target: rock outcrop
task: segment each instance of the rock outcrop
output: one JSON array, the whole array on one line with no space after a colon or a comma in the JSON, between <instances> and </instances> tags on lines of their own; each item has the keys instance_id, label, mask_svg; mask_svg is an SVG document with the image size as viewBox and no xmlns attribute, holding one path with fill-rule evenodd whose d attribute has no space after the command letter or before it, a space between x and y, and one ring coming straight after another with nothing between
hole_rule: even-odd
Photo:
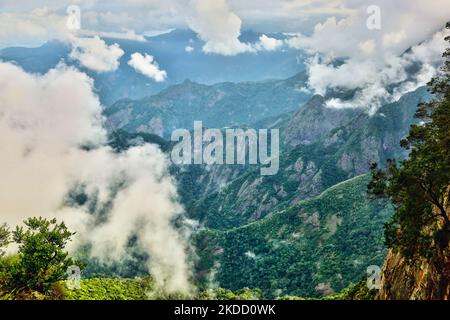
<instances>
[{"instance_id":1,"label":"rock outcrop","mask_svg":"<svg viewBox=\"0 0 450 320\"><path fill-rule=\"evenodd\" d=\"M399 254L389 250L382 270L381 287L376 299L385 300L448 300L450 296L450 261L448 253L445 259L435 263L428 262L425 259L418 261L413 265L408 264L405 258Z\"/></svg>"},{"instance_id":2,"label":"rock outcrop","mask_svg":"<svg viewBox=\"0 0 450 320\"><path fill-rule=\"evenodd\" d=\"M443 247L433 243L433 254L431 259L421 258L409 263L400 253L396 253L392 250L389 251L382 269L381 286L376 298L382 300L450 300L450 243L447 241ZM437 227L444 228L444 223L442 217L437 223ZM443 207L449 208L449 200L447 197ZM450 185L447 193L450 194ZM450 213L446 211L449 217Z\"/></svg>"}]
</instances>

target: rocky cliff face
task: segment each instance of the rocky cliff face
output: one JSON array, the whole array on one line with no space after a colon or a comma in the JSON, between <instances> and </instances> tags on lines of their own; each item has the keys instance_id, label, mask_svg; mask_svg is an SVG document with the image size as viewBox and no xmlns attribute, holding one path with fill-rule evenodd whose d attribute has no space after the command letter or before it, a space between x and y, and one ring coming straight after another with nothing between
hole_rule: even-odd
<instances>
[{"instance_id":1,"label":"rocky cliff face","mask_svg":"<svg viewBox=\"0 0 450 320\"><path fill-rule=\"evenodd\" d=\"M389 250L382 270L381 283L381 288L376 298L382 300L450 300L450 245L448 242L445 248L435 248L435 252L432 259L428 260L423 258L411 264L399 253ZM449 199L447 198L445 208L449 207ZM437 221L437 225L442 225L443 221ZM450 194L450 185L447 193ZM446 215L450 215L448 211Z\"/></svg>"},{"instance_id":2,"label":"rocky cliff face","mask_svg":"<svg viewBox=\"0 0 450 320\"><path fill-rule=\"evenodd\" d=\"M284 131L284 143L290 147L296 147L302 145L309 145L318 141L334 129L345 125L353 119L359 114L363 113L363 110L345 109L336 109L327 107L325 98L319 95L315 95L312 99L296 112L293 114Z\"/></svg>"},{"instance_id":3,"label":"rocky cliff face","mask_svg":"<svg viewBox=\"0 0 450 320\"><path fill-rule=\"evenodd\" d=\"M217 228L236 227L262 218L274 210L294 205L298 202L318 195L331 186L369 171L370 164L374 162L385 163L388 158L404 159L407 153L400 147L399 142L408 133L410 125L414 120L415 107L427 94L426 88L420 88L414 92L407 94L398 101L384 106L374 115L370 116L359 110L344 110L330 109L324 105L324 98L316 95L285 123L286 127L280 126L280 136L283 142L280 157L280 169L277 175L261 177L257 166L230 166L235 168L199 168L188 168L179 190L188 190L185 197L195 210L191 210L192 218L198 219L208 227Z\"/></svg>"},{"instance_id":4,"label":"rocky cliff face","mask_svg":"<svg viewBox=\"0 0 450 320\"><path fill-rule=\"evenodd\" d=\"M445 260L441 260L440 263L431 263L425 260L417 261L415 265L409 265L406 261L400 254L389 251L382 270L381 287L376 299L385 300L448 300L450 296L449 273L450 261L448 253Z\"/></svg>"}]
</instances>

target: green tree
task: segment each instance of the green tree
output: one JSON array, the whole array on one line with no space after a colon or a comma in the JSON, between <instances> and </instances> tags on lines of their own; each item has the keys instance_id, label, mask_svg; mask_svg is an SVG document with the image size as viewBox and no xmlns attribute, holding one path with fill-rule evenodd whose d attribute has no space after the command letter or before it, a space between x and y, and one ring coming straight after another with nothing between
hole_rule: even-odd
<instances>
[{"instance_id":1,"label":"green tree","mask_svg":"<svg viewBox=\"0 0 450 320\"><path fill-rule=\"evenodd\" d=\"M7 284L8 289L13 292L20 292L34 290L45 294L52 286L56 282L65 279L66 275L66 271L69 266L76 264L68 255L65 251L65 246L74 234L68 230L64 223L57 223L57 219L48 220L40 217L38 218L30 218L24 221L25 227L18 227L12 232L13 240L19 245L18 254L18 262L12 266Z\"/></svg>"},{"instance_id":2,"label":"green tree","mask_svg":"<svg viewBox=\"0 0 450 320\"><path fill-rule=\"evenodd\" d=\"M372 165L372 180L368 186L369 192L373 195L390 199L395 207L395 212L393 218L385 227L386 244L393 249L402 253L409 261L421 257L429 259L440 255L448 249L450 236L449 206L450 176L450 47L443 54L445 62L440 74L429 83L430 90L434 97L432 101L421 103L418 108L415 116L421 120L418 124L412 125L408 137L401 141L401 146L410 151L409 158L397 164L394 160L389 161L386 170L380 170L377 164ZM446 37L445 41L450 42L450 37ZM450 22L446 26L450 30Z\"/></svg>"}]
</instances>

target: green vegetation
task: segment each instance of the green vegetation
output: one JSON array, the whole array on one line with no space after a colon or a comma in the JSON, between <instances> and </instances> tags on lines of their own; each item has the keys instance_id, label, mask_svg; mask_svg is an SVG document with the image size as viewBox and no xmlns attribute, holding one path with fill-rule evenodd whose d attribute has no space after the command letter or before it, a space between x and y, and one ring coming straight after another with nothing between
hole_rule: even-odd
<instances>
[{"instance_id":1,"label":"green vegetation","mask_svg":"<svg viewBox=\"0 0 450 320\"><path fill-rule=\"evenodd\" d=\"M79 255L89 262L79 289L69 289L64 281L67 267L79 263L69 257L64 248L73 235L64 224L32 217L11 232L6 225L0 225L0 299L125 300L185 298L227 300L282 299L287 300L319 299L336 300L374 300L375 292L367 289L365 275L368 265L382 265L386 252L385 243L411 261L423 257L439 261L438 270L450 274L447 260L436 260L448 255L450 236L449 206L450 188L450 61L446 61L443 76L431 81L431 93L436 99L420 104L415 116L423 122L412 125L409 135L401 144L405 151L391 145L405 135L407 126L415 121L411 117L417 100L427 96L422 88L389 105L383 106L374 117L355 112L351 119L303 144L301 134L295 145L285 145L279 175L261 177L257 167L236 167L228 172L199 166L182 167L172 166L169 171L177 177L180 187L180 197L191 218L197 218L205 228L193 236L199 258L196 264L195 280L201 290L191 295L170 295L157 288L141 262L151 258L137 248L136 239L129 239L130 259L111 264L89 258L89 248L81 248ZM136 119L120 126L128 130L152 129L143 125L154 119L163 121L165 133L178 126L190 126L197 115L207 106L214 105L205 121L212 126L221 126L231 115L243 123L252 120L247 111L255 101L247 85L234 86L229 84L207 87L187 82L173 89L177 94L164 91L155 97L133 102L129 100L120 101L104 112L111 116L131 112ZM146 133L134 133L118 130L109 135L109 146L118 153L140 143L155 143L165 152L170 151L171 144L158 136ZM82 204L87 200L81 185L66 197L67 203ZM372 178L367 175L368 161L386 162L389 156L403 160L408 151L409 158L400 162L389 160L385 170L372 166ZM5 249L12 239L18 246L18 254L5 256ZM236 109L242 99L241 89L246 93L245 109ZM273 101L269 91L258 98L262 101ZM195 91L197 96L187 105L183 96L188 96ZM291 83L288 88L276 91L278 96L293 89ZM302 97L289 100L287 111ZM232 90L222 99L216 100L226 90ZM224 120L222 110L231 110ZM366 186L375 197L367 197ZM448 276L443 278L447 283L439 286L445 288L448 284ZM292 125L285 117L282 125ZM274 82L267 82L261 87L272 86ZM450 58L450 48L443 56ZM181 116L187 110L187 117ZM210 188L210 183L218 186Z\"/></svg>"},{"instance_id":2,"label":"green vegetation","mask_svg":"<svg viewBox=\"0 0 450 320\"><path fill-rule=\"evenodd\" d=\"M368 289L367 284L367 278L364 277L360 282L347 288L346 288L336 295L331 297L337 300L374 300L377 290L373 289Z\"/></svg>"},{"instance_id":3,"label":"green vegetation","mask_svg":"<svg viewBox=\"0 0 450 320\"><path fill-rule=\"evenodd\" d=\"M272 212L286 209L299 201L316 196L332 186L356 176L370 172L370 162L375 161L385 162L389 158L405 159L407 152L400 147L398 142L408 133L409 126L415 121L414 116L417 104L430 96L424 86L417 90L407 94L398 101L381 107L377 114L370 116L360 111L353 111L346 115L350 120L341 126L332 129L326 128L319 130L322 134L313 138L310 144L303 144L293 147L284 144L280 157L280 170L276 176L260 176L259 166L233 166L226 169L195 166L178 167L172 171L179 184L180 196L189 217L198 220L208 228L223 230L241 226L263 218ZM285 139L288 130L296 130L295 126L299 126L298 131L308 123L292 123L287 127L281 127L281 140ZM307 112L306 108L318 109L327 107L314 104L299 109Z\"/></svg>"},{"instance_id":4,"label":"green vegetation","mask_svg":"<svg viewBox=\"0 0 450 320\"><path fill-rule=\"evenodd\" d=\"M410 261L423 257L429 259L440 255L443 251L448 249L450 238L449 203L450 187L450 47L444 54L446 60L441 76L432 80L429 85L435 99L420 104L415 115L422 123L412 125L408 137L401 142L402 147L410 151L409 158L397 164L394 160L389 161L387 170L379 170L377 164L372 165L372 180L369 186L369 190L372 195L389 199L396 208L391 222L386 225L386 244L402 254ZM446 37L446 41L450 42L450 37ZM450 22L446 27L450 29Z\"/></svg>"},{"instance_id":5,"label":"green vegetation","mask_svg":"<svg viewBox=\"0 0 450 320\"><path fill-rule=\"evenodd\" d=\"M197 299L204 300L261 300L265 299L263 292L259 289L252 289L246 288L238 290L234 292L230 290L222 288L217 288L213 289L209 289L199 293L197 296Z\"/></svg>"},{"instance_id":6,"label":"green vegetation","mask_svg":"<svg viewBox=\"0 0 450 320\"><path fill-rule=\"evenodd\" d=\"M374 300L376 292L376 290L371 290L367 288L366 279L365 276L361 281L344 289L339 293L324 297L319 300ZM276 300L318 300L313 298L306 298L295 296L291 296L287 295L285 296L281 296L276 298Z\"/></svg>"},{"instance_id":7,"label":"green vegetation","mask_svg":"<svg viewBox=\"0 0 450 320\"><path fill-rule=\"evenodd\" d=\"M1 285L1 290L10 294L26 294L29 292L36 292L42 294L48 293L56 282L65 278L67 268L77 263L68 257L68 253L64 251L66 244L74 234L69 231L64 223L57 223L56 219L48 220L41 218L29 218L23 222L26 228L18 226L12 233L13 240L18 246L18 251L17 256L2 258L0 265Z\"/></svg>"},{"instance_id":8,"label":"green vegetation","mask_svg":"<svg viewBox=\"0 0 450 320\"><path fill-rule=\"evenodd\" d=\"M153 286L152 278L138 278L134 279L114 278L94 278L90 279L85 279L81 280L80 289L69 290L64 283L60 283L61 288L63 288L63 297L67 300L144 300L149 298L149 294Z\"/></svg>"},{"instance_id":9,"label":"green vegetation","mask_svg":"<svg viewBox=\"0 0 450 320\"><path fill-rule=\"evenodd\" d=\"M192 296L180 296L174 297L160 292L154 288L154 284L151 278L145 278L126 279L122 278L101 278L83 279L81 282L81 288L77 290L68 290L64 283L59 283L60 298L68 300L134 300L157 299L170 299L174 298L179 299L214 300L265 300L266 298L261 289L253 289L245 288L235 291L223 288L208 289L197 293ZM327 300L360 300L373 299L373 292L368 291L365 284L365 278L361 282L344 290L340 293L335 295L323 298ZM306 300L306 298L291 296L284 296L276 298L282 300Z\"/></svg>"},{"instance_id":10,"label":"green vegetation","mask_svg":"<svg viewBox=\"0 0 450 320\"><path fill-rule=\"evenodd\" d=\"M201 257L198 267L198 274L215 273L215 280L222 286L235 291L246 286L261 288L266 296L273 297L284 295L292 295L304 297L320 297L338 292L350 285L356 279L360 279L366 272L367 265L382 265L386 251L383 245L383 225L390 216L393 208L384 201L380 200L372 201L368 199L365 191L369 176L361 176L330 188L318 197L303 201L287 209L272 214L262 219L244 226L223 231L209 229L196 236L196 246ZM210 279L206 276L201 281L207 284Z\"/></svg>"},{"instance_id":11,"label":"green vegetation","mask_svg":"<svg viewBox=\"0 0 450 320\"><path fill-rule=\"evenodd\" d=\"M58 224L56 220L46 220L42 218L29 218L24 223L26 228L18 227L12 232L13 240L20 246L17 254L0 257L0 299L34 299L38 300L51 299L82 300L123 300L168 299L243 300L259 300L276 297L267 290L243 288L232 289L226 288L205 289L193 295L170 295L156 288L152 277L128 278L111 278L105 277L84 279L80 280L80 288L69 289L64 281L67 268L75 263L63 249L74 233L69 232L63 222ZM251 224L260 232L270 232L265 236L271 236L270 242L275 243L281 254L271 258L272 253L265 257L267 266L261 265L260 269L274 264L275 269L283 266L275 263L273 259L282 259L282 264L292 260L300 260L301 265L297 264L288 268L291 274L279 274L276 279L274 274L271 283L287 280L278 277L291 276L302 273L304 269L295 270L295 267L308 266L308 262L294 257L304 249L301 244L296 244L294 239L289 243L276 238L286 238L288 234L292 236L294 231L282 226L285 218L294 223L295 218L289 210L277 214L271 217L272 221ZM316 221L309 219L307 212L313 209L324 213L323 218L328 214L311 199L311 203L305 202L294 209L301 212L294 213L303 221L302 232L304 237L311 237L309 228L316 229L320 219ZM326 220L323 230L317 232L319 241L332 238L331 232L337 233L341 222L337 220ZM330 190L321 196L328 201L333 201L334 197L342 198L344 192L354 190L348 187L337 186L335 190ZM238 239L247 243L253 239L239 233L239 229L245 229L248 227L235 229ZM342 294L334 295L326 299L349 299L350 295L345 290ZM231 258L235 251L247 249L238 247L225 251L225 255ZM219 237L221 241L232 241L233 232L229 231L223 237ZM346 217L341 203L337 207L328 209L339 211L339 216ZM360 177L355 180L357 186L365 181L368 177ZM7 228L2 226L4 239L8 239L9 232ZM248 268L242 276L252 275L255 270ZM230 261L221 260L225 267L229 267ZM228 277L232 276L221 271L221 277ZM244 253L247 259L257 258ZM291 253L287 251L289 244L293 247ZM298 299L303 299L293 296L281 298ZM255 250L259 254L259 250L266 250L265 246ZM301 290L291 290L291 292L301 293ZM318 249L324 245L318 242ZM273 223L274 231L269 228ZM235 275L230 280L236 279ZM279 222L276 218L282 218ZM352 292L358 291L352 288ZM331 246L336 245L332 242ZM235 270L239 272L244 270Z\"/></svg>"},{"instance_id":12,"label":"green vegetation","mask_svg":"<svg viewBox=\"0 0 450 320\"><path fill-rule=\"evenodd\" d=\"M394 207L394 213L390 222L385 225L385 232L386 244L397 254L405 258L407 267L417 273L423 273L428 267L435 272L426 271L424 277L432 277L432 281L422 279L420 291L427 297L434 299L447 299L450 285L450 142L450 48L447 48L443 56L446 60L440 74L429 83L431 93L434 95L434 99L420 104L416 112L416 117L422 121L418 124L412 125L408 136L401 141L401 146L411 152L409 158L399 163L390 159L386 170L380 170L377 164L372 164L372 179L368 186L369 193L376 197L390 200ZM394 298L402 297L402 291L409 292L400 288L402 284L401 279L397 285L397 292L385 291ZM412 286L417 285L414 279L405 279L406 282L412 282ZM391 288L392 283L386 283L384 288ZM394 270L386 270L386 274L394 273ZM444 39L450 43L450 35ZM397 281L391 277L390 282ZM450 29L449 22L446 29ZM417 289L413 287L408 290Z\"/></svg>"}]
</instances>

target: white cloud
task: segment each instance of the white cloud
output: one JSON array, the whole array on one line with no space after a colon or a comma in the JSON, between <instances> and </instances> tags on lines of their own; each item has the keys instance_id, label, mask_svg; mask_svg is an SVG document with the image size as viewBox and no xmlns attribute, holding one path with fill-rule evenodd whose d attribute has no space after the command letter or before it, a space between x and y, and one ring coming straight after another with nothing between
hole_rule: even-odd
<instances>
[{"instance_id":1,"label":"white cloud","mask_svg":"<svg viewBox=\"0 0 450 320\"><path fill-rule=\"evenodd\" d=\"M444 34L440 31L450 15L450 7L444 4L445 0L434 0L428 3L400 0L395 2L382 0L374 1L363 1L341 0L342 6L354 9L348 14L340 17L331 16L316 24L311 35L299 33L289 38L286 42L288 46L304 50L312 55L322 57L313 59L308 63L310 88L316 93L323 94L329 89L341 89L356 90L354 99L347 101L332 98L327 105L334 107L362 107L373 113L383 103L398 98L400 94L426 84L442 61L441 55L445 47ZM379 5L381 10L381 30L369 30L366 26L368 15L366 10L369 5ZM415 64L423 64L421 71L413 75L413 79L407 79L406 68ZM339 57L345 58L343 64L335 67L330 62ZM388 86L395 86L394 93L385 91ZM406 49L413 47L412 53L405 54Z\"/></svg>"},{"instance_id":2,"label":"white cloud","mask_svg":"<svg viewBox=\"0 0 450 320\"><path fill-rule=\"evenodd\" d=\"M193 52L194 50L195 49L191 46L186 46L185 49L186 52Z\"/></svg>"},{"instance_id":3,"label":"white cloud","mask_svg":"<svg viewBox=\"0 0 450 320\"><path fill-rule=\"evenodd\" d=\"M344 8L353 9L343 16L332 15L325 18L315 25L311 35L307 35L303 32L290 39L289 44L293 47L307 50L314 53L320 52L328 55L358 58L365 58L367 51L355 50L361 44L370 42L375 45L371 55L371 59L382 60L384 52L399 55L412 46L430 37L444 26L450 16L450 7L447 0L432 0L427 2L402 0L393 1L383 0L365 0L361 1L351 0L334 1ZM381 10L381 30L369 30L366 25L369 16L365 10L371 5L378 5ZM324 5L319 3L317 7Z\"/></svg>"},{"instance_id":4,"label":"white cloud","mask_svg":"<svg viewBox=\"0 0 450 320\"><path fill-rule=\"evenodd\" d=\"M365 41L358 44L358 48L366 55L371 55L374 51L376 47L376 44L374 40L372 39Z\"/></svg>"},{"instance_id":5,"label":"white cloud","mask_svg":"<svg viewBox=\"0 0 450 320\"><path fill-rule=\"evenodd\" d=\"M105 41L96 36L92 38L82 38L72 37L72 44L73 48L69 56L73 59L77 60L85 67L98 72L105 72L117 70L119 66L119 59L123 56L124 52L118 44L107 45Z\"/></svg>"},{"instance_id":6,"label":"white cloud","mask_svg":"<svg viewBox=\"0 0 450 320\"><path fill-rule=\"evenodd\" d=\"M4 12L0 12L0 47L13 46L33 46L42 44L44 42L53 38L66 38L67 29L66 26L66 18L62 16L49 11L46 7L33 9L29 12L16 12L12 13Z\"/></svg>"},{"instance_id":7,"label":"white cloud","mask_svg":"<svg viewBox=\"0 0 450 320\"><path fill-rule=\"evenodd\" d=\"M167 76L166 71L160 69L158 65L153 56L146 54L144 56L141 54L136 52L131 55L131 59L127 63L134 68L138 72L158 82L166 81Z\"/></svg>"},{"instance_id":8,"label":"white cloud","mask_svg":"<svg viewBox=\"0 0 450 320\"><path fill-rule=\"evenodd\" d=\"M141 42L145 42L146 40L144 36L142 35L136 34L134 30L128 30L121 32L102 32L86 30L81 30L77 33L81 36L93 37L97 36L103 38L119 39L130 40Z\"/></svg>"},{"instance_id":9,"label":"white cloud","mask_svg":"<svg viewBox=\"0 0 450 320\"><path fill-rule=\"evenodd\" d=\"M323 95L330 89L356 90L355 96L352 100L330 99L327 103L328 107L339 108L365 108L370 113L374 113L383 103L395 101L405 94L425 85L437 73L442 61L442 53L446 47L445 37L450 35L448 30L438 32L430 39L412 47L410 51L400 56L386 53L383 57L384 61L350 59L341 65L334 67L329 60L320 59L317 54L308 64L309 76L308 85L315 93ZM407 68L413 66L421 66L420 70L414 74L407 74ZM389 93L386 88L390 86L394 87L393 93Z\"/></svg>"},{"instance_id":10,"label":"white cloud","mask_svg":"<svg viewBox=\"0 0 450 320\"><path fill-rule=\"evenodd\" d=\"M382 39L382 43L384 48L388 48L393 47L401 43L406 38L406 34L404 30L401 30L397 32L388 33L384 35Z\"/></svg>"},{"instance_id":11,"label":"white cloud","mask_svg":"<svg viewBox=\"0 0 450 320\"><path fill-rule=\"evenodd\" d=\"M167 34L177 29L174 28L168 28L170 29L158 30L145 31L144 35L148 37L155 37L161 35Z\"/></svg>"},{"instance_id":12,"label":"white cloud","mask_svg":"<svg viewBox=\"0 0 450 320\"><path fill-rule=\"evenodd\" d=\"M92 255L101 259L119 261L127 254L126 249L130 236L138 235L138 245L151 257L148 263L148 269L155 278L157 285L168 291L189 291L191 287L189 282L190 272L186 250L188 243L185 235L176 230L170 223L183 212L175 200L177 188L168 174L168 159L156 146L148 144L134 147L121 154L114 153L105 143L106 133L102 125L102 108L93 90L93 81L84 74L72 68L60 67L42 76L32 75L11 64L0 62L0 135L8 144L0 144L0 157L2 161L0 168L0 210L1 220L13 226L19 224L26 218L32 216L55 217L66 222L70 229L76 231L75 242L71 244L71 251L80 245L92 244ZM86 204L72 205L67 202L67 194L76 187L83 189L89 200ZM92 145L89 151L79 147L86 144ZM106 213L107 219L99 218Z\"/></svg>"},{"instance_id":13,"label":"white cloud","mask_svg":"<svg viewBox=\"0 0 450 320\"><path fill-rule=\"evenodd\" d=\"M256 43L245 43L240 40L242 21L230 8L226 0L218 0L214 1L204 0L192 0L191 2L195 10L187 19L189 27L198 34L198 35L205 43L202 49L204 53L218 54L228 56L232 56L244 53L256 53L263 50L272 51L279 49L283 46L283 41L268 36L263 34Z\"/></svg>"},{"instance_id":14,"label":"white cloud","mask_svg":"<svg viewBox=\"0 0 450 320\"><path fill-rule=\"evenodd\" d=\"M247 52L254 52L255 50L250 44L242 43L239 39L241 31L241 26L242 22L240 18L230 10L226 0L217 0L213 1L205 0L192 0L191 2L194 8L194 13L187 19L189 27L198 34L198 35L205 43L202 49L206 53L212 53L230 56Z\"/></svg>"},{"instance_id":15,"label":"white cloud","mask_svg":"<svg viewBox=\"0 0 450 320\"><path fill-rule=\"evenodd\" d=\"M0 47L8 45L24 45L28 46L39 45L46 41L53 39L57 39L69 43L72 47L70 57L79 61L84 66L92 70L100 72L113 71L117 69L119 65L118 59L124 54L123 50L116 44L109 46L98 36L114 38L122 38L131 39L139 41L145 41L145 38L136 34L131 29L121 33L111 32L97 32L86 30L71 30L67 28L67 16L58 14L45 7L33 9L30 13L0 13Z\"/></svg>"},{"instance_id":16,"label":"white cloud","mask_svg":"<svg viewBox=\"0 0 450 320\"><path fill-rule=\"evenodd\" d=\"M96 31L87 29L73 30L67 28L67 24L68 16L56 10L50 10L47 6L34 8L29 12L19 12L10 13L6 12L0 13L0 47L17 45L28 46L37 46L49 40L56 39L67 41L71 40L74 36L85 37L93 37L97 36L107 38L111 38L133 40L142 42L146 40L144 36L137 34L134 30L121 28L120 31ZM82 14L83 22L89 19L89 13Z\"/></svg>"},{"instance_id":17,"label":"white cloud","mask_svg":"<svg viewBox=\"0 0 450 320\"><path fill-rule=\"evenodd\" d=\"M284 41L269 37L264 34L259 38L259 42L255 45L257 49L261 50L261 49L269 51L277 50L283 46L283 42Z\"/></svg>"}]
</instances>

